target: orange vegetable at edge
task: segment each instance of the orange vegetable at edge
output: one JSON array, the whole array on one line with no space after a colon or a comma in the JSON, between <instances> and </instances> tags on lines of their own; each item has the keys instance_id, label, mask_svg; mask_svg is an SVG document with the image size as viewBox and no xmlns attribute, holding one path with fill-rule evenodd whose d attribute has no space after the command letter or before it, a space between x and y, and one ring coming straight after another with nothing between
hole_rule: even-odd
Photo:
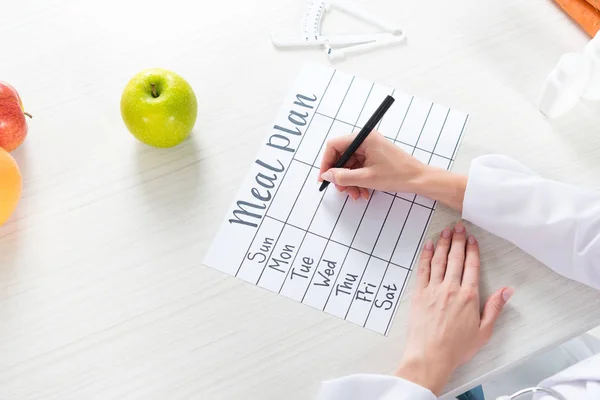
<instances>
[{"instance_id":1,"label":"orange vegetable at edge","mask_svg":"<svg viewBox=\"0 0 600 400\"><path fill-rule=\"evenodd\" d=\"M591 4L586 0L555 0L555 1L565 13L571 17L589 36L593 37L600 29L600 12Z\"/></svg>"},{"instance_id":2,"label":"orange vegetable at edge","mask_svg":"<svg viewBox=\"0 0 600 400\"><path fill-rule=\"evenodd\" d=\"M593 6L595 7L593 8L600 9L600 0L587 0L587 2Z\"/></svg>"},{"instance_id":3,"label":"orange vegetable at edge","mask_svg":"<svg viewBox=\"0 0 600 400\"><path fill-rule=\"evenodd\" d=\"M4 224L11 216L14 212L21 197L22 189L22 177L18 165L12 156L4 149L0 148L0 225Z\"/></svg>"}]
</instances>

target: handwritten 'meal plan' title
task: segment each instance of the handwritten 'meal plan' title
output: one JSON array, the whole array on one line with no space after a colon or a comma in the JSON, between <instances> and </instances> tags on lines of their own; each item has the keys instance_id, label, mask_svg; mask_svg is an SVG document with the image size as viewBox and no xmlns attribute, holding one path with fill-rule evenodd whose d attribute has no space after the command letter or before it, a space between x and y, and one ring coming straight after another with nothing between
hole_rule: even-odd
<instances>
[{"instance_id":1,"label":"handwritten 'meal plan' title","mask_svg":"<svg viewBox=\"0 0 600 400\"><path fill-rule=\"evenodd\" d=\"M250 191L252 197L251 201L240 200L236 202L237 207L232 212L232 216L229 220L229 224L239 224L256 228L273 196L273 192L280 175L289 165L296 150L296 143L301 142L297 139L303 134L301 128L307 126L310 113L306 110L312 110L317 100L317 95L308 96L301 94L297 94L292 108L289 112L287 119L292 125L285 127L278 125L273 126L273 132L268 138L266 146L279 153L274 164L258 159L254 162L261 167L261 171L255 177L256 185ZM280 161L279 155L285 158L285 164Z\"/></svg>"}]
</instances>

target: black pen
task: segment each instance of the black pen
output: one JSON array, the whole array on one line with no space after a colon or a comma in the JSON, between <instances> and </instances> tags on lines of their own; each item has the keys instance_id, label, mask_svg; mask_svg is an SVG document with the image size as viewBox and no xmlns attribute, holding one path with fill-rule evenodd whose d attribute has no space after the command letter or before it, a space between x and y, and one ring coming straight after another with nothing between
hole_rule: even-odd
<instances>
[{"instance_id":1,"label":"black pen","mask_svg":"<svg viewBox=\"0 0 600 400\"><path fill-rule=\"evenodd\" d=\"M366 138L374 129L394 102L395 101L393 97L388 95L367 122L350 145L335 164L333 168L340 168L344 167L351 157L357 150ZM320 192L326 189L330 182L324 180L319 189Z\"/></svg>"}]
</instances>

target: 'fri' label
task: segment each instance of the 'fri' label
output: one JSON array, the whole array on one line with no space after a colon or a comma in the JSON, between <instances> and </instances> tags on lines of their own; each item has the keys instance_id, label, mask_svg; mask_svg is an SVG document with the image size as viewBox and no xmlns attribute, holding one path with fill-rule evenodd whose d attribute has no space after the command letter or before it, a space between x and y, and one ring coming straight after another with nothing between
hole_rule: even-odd
<instances>
[{"instance_id":1,"label":"'fri' label","mask_svg":"<svg viewBox=\"0 0 600 400\"><path fill-rule=\"evenodd\" d=\"M391 323L391 320L402 291L409 271L403 268L391 265L388 268L380 288L371 306L370 313L365 326L370 329L380 332L386 332Z\"/></svg>"}]
</instances>

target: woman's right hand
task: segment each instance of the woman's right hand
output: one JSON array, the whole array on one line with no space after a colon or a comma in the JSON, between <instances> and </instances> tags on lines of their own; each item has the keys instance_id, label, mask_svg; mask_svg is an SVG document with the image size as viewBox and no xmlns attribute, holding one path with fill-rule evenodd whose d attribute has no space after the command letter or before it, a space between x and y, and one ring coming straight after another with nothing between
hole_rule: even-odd
<instances>
[{"instance_id":1,"label":"woman's right hand","mask_svg":"<svg viewBox=\"0 0 600 400\"><path fill-rule=\"evenodd\" d=\"M374 130L368 136L347 164L347 168L332 168L341 155L350 145L356 135L354 134L338 137L328 141L320 169L320 181L326 180L336 185L337 189L341 191L346 191L355 199L361 196L368 197L368 189L391 192L408 192L413 193L417 188L417 181L423 174L427 166L423 164L387 139L380 133Z\"/></svg>"},{"instance_id":2,"label":"woman's right hand","mask_svg":"<svg viewBox=\"0 0 600 400\"><path fill-rule=\"evenodd\" d=\"M349 195L355 199L362 197L369 198L369 189L390 192L402 192L419 194L442 203L456 210L461 211L468 177L449 172L443 169L424 164L388 140L379 131L373 130L368 136L348 162L345 168L333 168L340 156L350 145L356 135L354 134L335 138L328 141L320 168L319 181L326 180L335 185L338 190L347 191Z\"/></svg>"}]
</instances>

